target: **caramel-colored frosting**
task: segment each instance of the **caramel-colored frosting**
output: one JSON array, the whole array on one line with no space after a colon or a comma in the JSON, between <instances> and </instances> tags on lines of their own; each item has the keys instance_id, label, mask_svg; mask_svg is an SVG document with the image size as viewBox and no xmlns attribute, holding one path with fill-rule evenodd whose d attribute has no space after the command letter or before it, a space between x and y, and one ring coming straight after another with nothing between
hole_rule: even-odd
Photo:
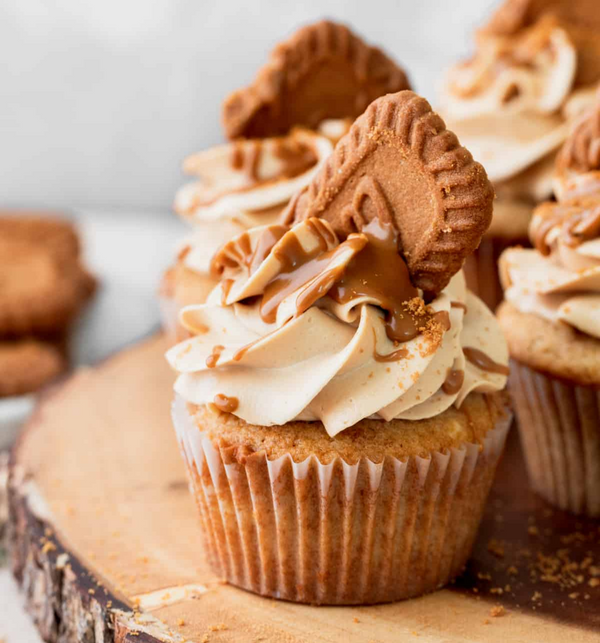
<instances>
[{"instance_id":1,"label":"caramel-colored frosting","mask_svg":"<svg viewBox=\"0 0 600 643\"><path fill-rule=\"evenodd\" d=\"M574 88L577 66L577 51L567 31L552 17L544 16L532 25L510 33L498 33L491 30L483 30L478 33L476 54L469 60L457 65L449 71L442 100L442 110L450 127L459 137L461 141L484 166L491 180L496 183L507 181L556 151L566 138L574 119L591 100L591 91L587 88ZM549 164L543 176L537 176L535 185L531 185L531 199L538 198L542 186L548 191L541 198L550 197L551 171Z\"/></svg>"},{"instance_id":2,"label":"caramel-colored frosting","mask_svg":"<svg viewBox=\"0 0 600 643\"><path fill-rule=\"evenodd\" d=\"M508 351L493 315L478 298L467 292L462 272L428 305L410 281L407 267L397 250L398 242L394 228L375 219L341 243L327 221L309 218L289 228L277 225L257 227L228 242L213 258L212 270L221 280L204 305L189 306L181 312L180 322L193 336L168 351L167 359L179 375L174 389L187 401L202 406L235 399L231 412L251 424L280 425L292 420L322 421L331 437L366 417L415 420L435 416L454 404L459 406L471 391L492 392L505 387ZM463 346L488 358L466 359Z\"/></svg>"},{"instance_id":3,"label":"caramel-colored frosting","mask_svg":"<svg viewBox=\"0 0 600 643\"><path fill-rule=\"evenodd\" d=\"M204 151L189 157L184 163L183 171L200 179L183 186L177 193L174 206L177 213L192 224L194 231L183 241L183 247L187 248L184 258L185 266L203 275L209 272L211 256L228 240L250 228L273 223L294 193L309 183L333 148L333 142L348 129L348 125L344 120L323 122L319 128L324 133L317 133L303 129L293 130L288 136L251 140L241 140Z\"/></svg>"},{"instance_id":4,"label":"caramel-colored frosting","mask_svg":"<svg viewBox=\"0 0 600 643\"><path fill-rule=\"evenodd\" d=\"M511 248L502 255L500 264L501 276L505 289L505 298L522 312L535 314L553 322L564 322L584 333L600 339L600 199L581 199L558 203L548 202L536 209L530 228L530 236L535 249Z\"/></svg>"},{"instance_id":5,"label":"caramel-colored frosting","mask_svg":"<svg viewBox=\"0 0 600 643\"><path fill-rule=\"evenodd\" d=\"M558 200L563 200L600 194L600 89L596 94L594 105L582 115L561 150L556 160L556 172L553 183L554 191Z\"/></svg>"}]
</instances>

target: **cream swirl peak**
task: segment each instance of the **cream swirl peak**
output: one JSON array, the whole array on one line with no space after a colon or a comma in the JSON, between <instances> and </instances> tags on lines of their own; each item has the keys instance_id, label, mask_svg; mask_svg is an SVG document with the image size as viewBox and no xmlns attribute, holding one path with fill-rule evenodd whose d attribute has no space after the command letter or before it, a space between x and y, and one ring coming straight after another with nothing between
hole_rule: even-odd
<instances>
[{"instance_id":1,"label":"cream swirl peak","mask_svg":"<svg viewBox=\"0 0 600 643\"><path fill-rule=\"evenodd\" d=\"M399 252L395 229L375 219L341 242L325 220L309 218L291 227L265 226L250 230L225 245L213 259L213 269L222 279L204 305L186 307L179 320L194 335L166 353L170 364L179 374L174 390L193 404L212 404L256 425L280 425L292 420L321 421L332 436L367 417L415 420L437 415L455 403L458 407L471 391L491 392L504 388L509 354L493 315L474 295L467 293L461 272L428 306L411 283L407 268Z\"/></svg>"},{"instance_id":2,"label":"cream swirl peak","mask_svg":"<svg viewBox=\"0 0 600 643\"><path fill-rule=\"evenodd\" d=\"M264 139L242 140L209 149L189 157L184 161L183 170L188 174L197 176L200 180L184 185L176 195L175 210L183 217L198 221L212 221L238 213L257 212L285 204L291 196L309 182L333 148L330 139L305 129L295 129L287 136Z\"/></svg>"},{"instance_id":3,"label":"cream swirl peak","mask_svg":"<svg viewBox=\"0 0 600 643\"><path fill-rule=\"evenodd\" d=\"M506 299L522 312L535 314L550 321L566 323L584 333L600 339L600 199L581 199L558 203L546 203L536 209L531 223L530 234L535 250L516 248L506 250L501 259L500 268Z\"/></svg>"}]
</instances>

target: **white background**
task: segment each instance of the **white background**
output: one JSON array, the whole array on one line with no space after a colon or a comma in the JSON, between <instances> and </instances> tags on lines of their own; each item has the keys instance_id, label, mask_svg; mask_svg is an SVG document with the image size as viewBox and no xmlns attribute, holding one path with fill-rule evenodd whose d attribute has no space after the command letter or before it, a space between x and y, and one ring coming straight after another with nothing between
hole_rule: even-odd
<instances>
[{"instance_id":1,"label":"white background","mask_svg":"<svg viewBox=\"0 0 600 643\"><path fill-rule=\"evenodd\" d=\"M435 89L444 68L472 49L472 29L486 20L494 0L294 0L53 0L0 0L0 205L169 209L175 188L181 183L179 164L184 155L221 140L219 116L221 100L230 91L249 82L275 43L301 23L328 16L348 23L368 41L380 45L406 67L415 89L435 103Z\"/></svg>"}]
</instances>

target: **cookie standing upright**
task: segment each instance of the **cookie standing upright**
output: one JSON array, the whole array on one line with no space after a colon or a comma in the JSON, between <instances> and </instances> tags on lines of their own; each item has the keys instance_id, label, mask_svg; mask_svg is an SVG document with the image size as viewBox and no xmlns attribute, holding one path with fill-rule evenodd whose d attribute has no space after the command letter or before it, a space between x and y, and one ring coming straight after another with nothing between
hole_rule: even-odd
<instances>
[{"instance_id":1,"label":"cookie standing upright","mask_svg":"<svg viewBox=\"0 0 600 643\"><path fill-rule=\"evenodd\" d=\"M286 134L294 125L315 129L325 120L334 119L357 118L376 97L410 88L406 73L381 50L366 43L344 25L329 21L321 21L302 28L285 41L277 45L251 85L232 93L224 102L222 116L224 129L230 140L240 137L261 138Z\"/></svg>"},{"instance_id":2,"label":"cookie standing upright","mask_svg":"<svg viewBox=\"0 0 600 643\"><path fill-rule=\"evenodd\" d=\"M316 604L367 604L403 599L430 592L452 580L463 569L473 542L511 418L503 391L508 370L508 351L492 314L478 298L467 292L460 268L468 249L476 246L490 219L493 193L483 171L423 100L409 91L378 98L355 123L312 182L292 199L283 223L251 229L228 242L212 262L221 282L206 304L185 308L180 320L192 337L171 348L166 357L178 375L173 418L202 522L206 549L215 571L232 584L271 597ZM454 209L442 204L455 196Z\"/></svg>"},{"instance_id":3,"label":"cookie standing upright","mask_svg":"<svg viewBox=\"0 0 600 643\"><path fill-rule=\"evenodd\" d=\"M203 302L217 282L210 270L210 260L219 247L233 237L254 226L273 224L293 194L310 182L352 121L376 96L409 87L408 80L403 70L380 50L367 44L344 25L328 21L321 21L301 28L288 39L277 45L251 85L230 95L223 103L223 127L231 142L190 156L184 161L183 170L194 179L178 191L173 208L194 230L183 242L177 259L163 278L160 291L164 324L172 337L185 334L176 318L184 305Z\"/></svg>"}]
</instances>

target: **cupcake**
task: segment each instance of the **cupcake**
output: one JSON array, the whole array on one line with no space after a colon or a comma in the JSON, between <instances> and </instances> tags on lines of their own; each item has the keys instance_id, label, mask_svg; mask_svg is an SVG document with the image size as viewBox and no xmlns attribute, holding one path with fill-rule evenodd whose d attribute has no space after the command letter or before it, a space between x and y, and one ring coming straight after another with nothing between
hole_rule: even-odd
<instances>
[{"instance_id":1,"label":"cupcake","mask_svg":"<svg viewBox=\"0 0 600 643\"><path fill-rule=\"evenodd\" d=\"M277 45L252 84L231 94L223 104L223 127L231 142L191 156L184 162L183 171L195 179L180 189L175 199L174 210L192 227L192 232L182 243L176 260L165 274L160 289L163 325L171 336L180 339L186 335L177 322L178 311L184 306L204 301L218 281L210 272L210 259L221 245L249 228L274 223L292 195L311 181L333 149L333 145L346 133L351 123L372 100L383 94L410 88L404 71L378 49L368 45L343 25L322 21L300 29L288 40Z\"/></svg>"},{"instance_id":2,"label":"cupcake","mask_svg":"<svg viewBox=\"0 0 600 643\"><path fill-rule=\"evenodd\" d=\"M497 273L497 261L502 251L512 245L528 246L528 227L533 207L551 196L554 159L578 116L591 104L596 84L600 78L600 47L597 36L600 21L595 5L587 2L537 2L533 0L506 0L486 26L477 32L475 53L470 59L455 66L448 72L442 99L442 112L448 124L485 167L497 193L493 222L476 253L466 261L467 283L493 310L501 300L502 292Z\"/></svg>"},{"instance_id":3,"label":"cupcake","mask_svg":"<svg viewBox=\"0 0 600 643\"><path fill-rule=\"evenodd\" d=\"M596 180L596 193L592 188L595 170L577 175L572 169L567 176L561 194L566 195L573 186L586 186L585 195L542 204L535 210L530 229L534 249L512 248L501 256L500 270L507 301L498 309L499 320L507 339L512 360L511 390L519 423L520 434L532 486L545 499L563 509L592 516L600 516L600 182ZM562 176L565 158L570 158L575 139L581 140L581 133L592 129L599 116L596 109L574 133L559 155L557 179ZM585 139L589 160L600 143L600 136ZM578 151L584 155L584 145Z\"/></svg>"},{"instance_id":4,"label":"cupcake","mask_svg":"<svg viewBox=\"0 0 600 643\"><path fill-rule=\"evenodd\" d=\"M179 321L191 336L168 351L167 359L177 374L173 419L200 516L206 551L216 573L234 585L266 596L314 604L372 604L417 596L443 586L461 572L469 556L511 419L504 392L509 353L491 311L467 289L460 267L490 222L493 192L482 167L474 161L425 100L405 90L375 100L341 140L312 183L294 196L278 224L256 227L229 241L212 259L212 269L221 279L204 304L185 307Z\"/></svg>"}]
</instances>

